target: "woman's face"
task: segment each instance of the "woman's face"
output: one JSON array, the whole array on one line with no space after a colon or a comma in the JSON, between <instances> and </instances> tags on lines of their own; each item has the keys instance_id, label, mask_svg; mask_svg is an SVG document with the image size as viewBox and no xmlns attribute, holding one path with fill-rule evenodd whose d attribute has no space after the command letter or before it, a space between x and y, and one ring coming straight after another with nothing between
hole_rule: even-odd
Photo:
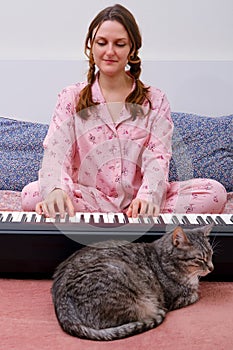
<instances>
[{"instance_id":1,"label":"woman's face","mask_svg":"<svg viewBox=\"0 0 233 350\"><path fill-rule=\"evenodd\" d=\"M131 47L131 43L127 32L122 24L114 20L114 21L107 20L103 22L97 31L93 42L92 51L95 63L99 69L100 73L110 76L115 76L125 71L125 66L127 65L129 53Z\"/></svg>"}]
</instances>

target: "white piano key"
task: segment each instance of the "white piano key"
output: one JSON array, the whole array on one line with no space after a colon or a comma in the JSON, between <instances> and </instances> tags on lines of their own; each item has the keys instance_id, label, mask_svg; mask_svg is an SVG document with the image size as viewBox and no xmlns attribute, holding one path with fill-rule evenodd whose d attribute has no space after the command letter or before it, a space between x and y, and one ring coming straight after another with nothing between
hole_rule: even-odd
<instances>
[{"instance_id":1,"label":"white piano key","mask_svg":"<svg viewBox=\"0 0 233 350\"><path fill-rule=\"evenodd\" d=\"M143 223L147 224L151 224L151 221L149 217L148 216L144 216L142 217L141 217L143 221Z\"/></svg>"},{"instance_id":2,"label":"white piano key","mask_svg":"<svg viewBox=\"0 0 233 350\"><path fill-rule=\"evenodd\" d=\"M13 213L8 211L5 211L1 212L2 217L1 215L1 222L6 222L7 219L10 214L11 214Z\"/></svg>"},{"instance_id":3,"label":"white piano key","mask_svg":"<svg viewBox=\"0 0 233 350\"><path fill-rule=\"evenodd\" d=\"M26 213L22 212L11 212L12 217L11 221L14 222L21 222L22 218L22 216Z\"/></svg>"},{"instance_id":4,"label":"white piano key","mask_svg":"<svg viewBox=\"0 0 233 350\"><path fill-rule=\"evenodd\" d=\"M103 219L104 223L108 223L109 222L109 218L107 213L100 213L103 215Z\"/></svg>"},{"instance_id":5,"label":"white piano key","mask_svg":"<svg viewBox=\"0 0 233 350\"><path fill-rule=\"evenodd\" d=\"M172 216L173 218L174 214L167 213L164 213L162 214L161 215L162 219L163 219L165 224L174 224L172 220Z\"/></svg>"},{"instance_id":6,"label":"white piano key","mask_svg":"<svg viewBox=\"0 0 233 350\"><path fill-rule=\"evenodd\" d=\"M159 217L157 216L152 217L150 218L152 219L154 224L160 224Z\"/></svg>"},{"instance_id":7,"label":"white piano key","mask_svg":"<svg viewBox=\"0 0 233 350\"><path fill-rule=\"evenodd\" d=\"M231 214L203 214L203 217L206 222L208 216L213 219L216 224L218 224L218 221L215 219L218 217L220 217L227 225L232 224L231 219L230 221Z\"/></svg>"},{"instance_id":8,"label":"white piano key","mask_svg":"<svg viewBox=\"0 0 233 350\"><path fill-rule=\"evenodd\" d=\"M92 213L94 221L94 223L99 223L100 221L100 215L103 213L95 212L93 213Z\"/></svg>"},{"instance_id":9,"label":"white piano key","mask_svg":"<svg viewBox=\"0 0 233 350\"><path fill-rule=\"evenodd\" d=\"M34 220L36 222L40 222L42 218L42 215L40 215L35 212L31 213L33 214L28 218L28 221L32 222L30 221Z\"/></svg>"},{"instance_id":10,"label":"white piano key","mask_svg":"<svg viewBox=\"0 0 233 350\"><path fill-rule=\"evenodd\" d=\"M119 223L120 223L124 224L125 222L125 218L123 213L116 213L116 214L118 218Z\"/></svg>"},{"instance_id":11,"label":"white piano key","mask_svg":"<svg viewBox=\"0 0 233 350\"><path fill-rule=\"evenodd\" d=\"M83 213L84 217L84 221L85 223L89 223L90 221L90 217L91 213Z\"/></svg>"},{"instance_id":12,"label":"white piano key","mask_svg":"<svg viewBox=\"0 0 233 350\"><path fill-rule=\"evenodd\" d=\"M108 222L110 223L114 223L115 221L115 213L107 213Z\"/></svg>"},{"instance_id":13,"label":"white piano key","mask_svg":"<svg viewBox=\"0 0 233 350\"><path fill-rule=\"evenodd\" d=\"M128 219L129 223L133 223L136 224L134 223L139 224L141 223L139 218L138 217L134 218L133 217L129 217Z\"/></svg>"},{"instance_id":14,"label":"white piano key","mask_svg":"<svg viewBox=\"0 0 233 350\"><path fill-rule=\"evenodd\" d=\"M231 220L231 218L232 214L216 214L216 216L220 216L224 221L227 225L232 225L233 223Z\"/></svg>"}]
</instances>

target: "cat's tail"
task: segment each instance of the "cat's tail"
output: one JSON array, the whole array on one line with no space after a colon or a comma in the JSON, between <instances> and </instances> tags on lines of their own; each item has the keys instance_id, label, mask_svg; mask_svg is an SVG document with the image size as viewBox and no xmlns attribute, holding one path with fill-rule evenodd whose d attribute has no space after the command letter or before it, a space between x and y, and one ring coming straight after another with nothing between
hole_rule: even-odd
<instances>
[{"instance_id":1,"label":"cat's tail","mask_svg":"<svg viewBox=\"0 0 233 350\"><path fill-rule=\"evenodd\" d=\"M114 327L102 329L94 329L80 324L76 324L71 322L66 322L66 324L61 324L62 329L67 333L73 336L86 339L102 341L108 341L120 339L132 336L143 332L158 326L159 323L155 320L149 320L145 321L138 321L129 323Z\"/></svg>"}]
</instances>

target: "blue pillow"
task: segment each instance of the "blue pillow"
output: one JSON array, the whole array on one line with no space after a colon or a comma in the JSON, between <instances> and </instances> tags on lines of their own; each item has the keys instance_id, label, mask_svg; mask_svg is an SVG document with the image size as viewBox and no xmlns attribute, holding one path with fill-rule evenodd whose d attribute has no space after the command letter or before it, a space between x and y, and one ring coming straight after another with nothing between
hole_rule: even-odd
<instances>
[{"instance_id":1,"label":"blue pillow","mask_svg":"<svg viewBox=\"0 0 233 350\"><path fill-rule=\"evenodd\" d=\"M13 120L11 119L0 117L0 190L6 190L21 191L24 186L30 182L37 180L38 176L38 172L43 154L43 141L47 133L48 126L44 124Z\"/></svg>"},{"instance_id":2,"label":"blue pillow","mask_svg":"<svg viewBox=\"0 0 233 350\"><path fill-rule=\"evenodd\" d=\"M180 181L198 177L215 179L224 185L228 192L233 191L233 115L216 117L203 117L195 114L179 113L172 113L172 117L174 124L173 147L173 155L170 164L169 181Z\"/></svg>"}]
</instances>

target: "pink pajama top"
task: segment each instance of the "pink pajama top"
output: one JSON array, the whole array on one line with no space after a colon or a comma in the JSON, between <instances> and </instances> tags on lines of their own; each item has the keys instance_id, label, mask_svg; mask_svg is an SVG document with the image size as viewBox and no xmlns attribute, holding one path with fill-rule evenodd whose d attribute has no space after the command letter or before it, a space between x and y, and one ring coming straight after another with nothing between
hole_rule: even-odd
<instances>
[{"instance_id":1,"label":"pink pajama top","mask_svg":"<svg viewBox=\"0 0 233 350\"><path fill-rule=\"evenodd\" d=\"M108 106L102 94L97 78L92 87L92 97L94 102L98 102L98 106L90 107L90 116L85 120L76 114L76 106L79 93L87 83L80 83L67 87L58 95L58 99L54 114L46 137L44 141L44 156L41 168L39 172L39 181L40 191L43 198L55 188L62 188L72 199L76 190L80 191L82 199L87 205L88 211L113 212L124 211L135 197L143 199L161 205L165 197L169 185L168 181L169 161L171 157L171 143L173 127L168 100L165 95L159 89L151 87L149 97L153 107L149 112L149 103L145 100L143 108L146 112L146 116L138 116L134 121L127 106L123 107L117 122L113 122Z\"/></svg>"}]
</instances>

